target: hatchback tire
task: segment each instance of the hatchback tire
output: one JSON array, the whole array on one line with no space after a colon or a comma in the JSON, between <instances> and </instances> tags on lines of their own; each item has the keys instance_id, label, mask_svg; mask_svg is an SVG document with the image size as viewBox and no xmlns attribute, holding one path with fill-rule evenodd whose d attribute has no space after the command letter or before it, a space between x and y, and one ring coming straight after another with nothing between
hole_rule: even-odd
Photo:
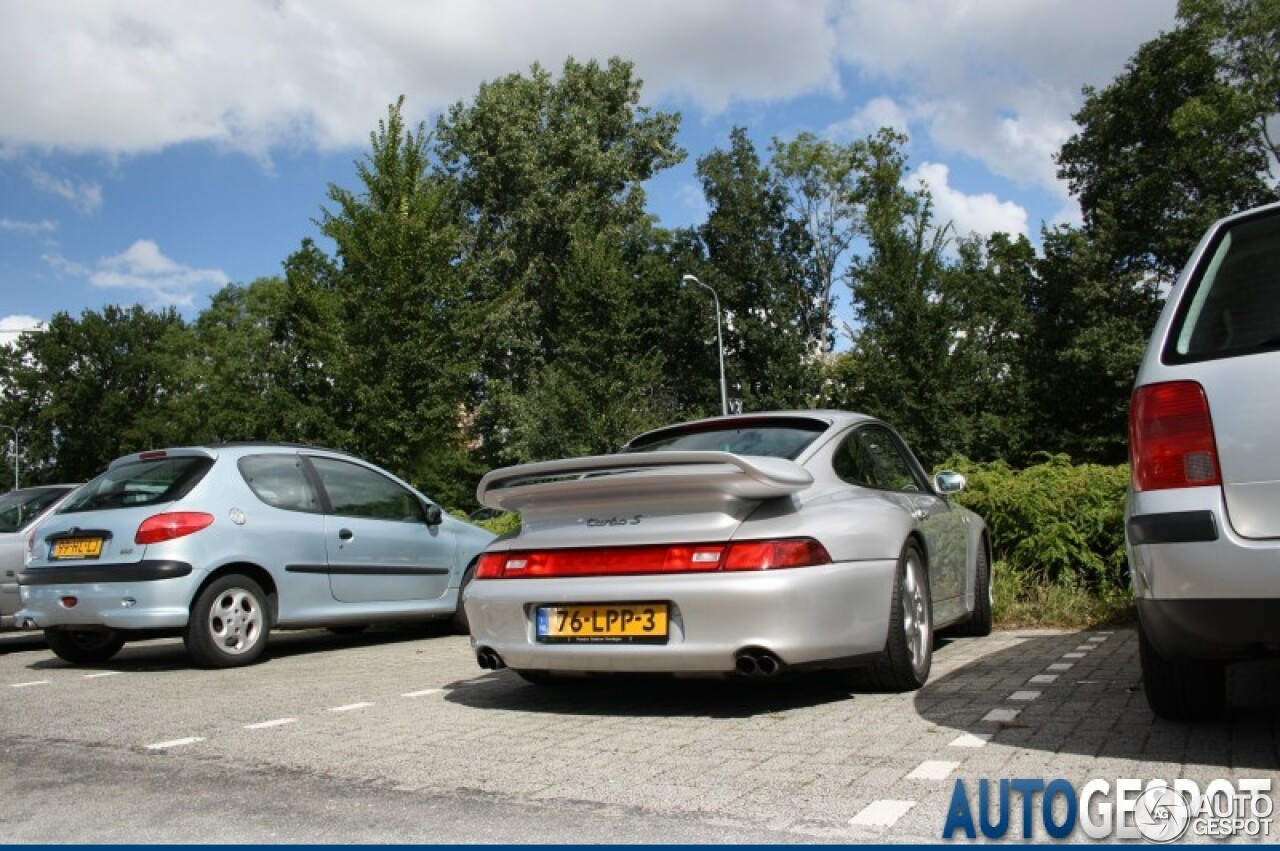
<instances>
[{"instance_id":1,"label":"hatchback tire","mask_svg":"<svg viewBox=\"0 0 1280 851\"><path fill-rule=\"evenodd\" d=\"M188 651L199 666L209 668L228 668L252 664L264 652L271 625L266 595L259 584L247 576L230 574L218 578L202 591L192 606L190 618L182 637Z\"/></svg>"},{"instance_id":2,"label":"hatchback tire","mask_svg":"<svg viewBox=\"0 0 1280 851\"><path fill-rule=\"evenodd\" d=\"M1225 663L1217 661L1195 661L1173 662L1160 655L1138 622L1139 653L1145 697L1150 708L1156 715L1171 721L1192 721L1211 720L1224 715L1227 705Z\"/></svg>"},{"instance_id":3,"label":"hatchback tire","mask_svg":"<svg viewBox=\"0 0 1280 851\"><path fill-rule=\"evenodd\" d=\"M466 568L459 586L457 606L451 620L451 626L456 634L465 635L470 635L469 622L462 600L465 591L473 579L476 566L474 562Z\"/></svg>"},{"instance_id":4,"label":"hatchback tire","mask_svg":"<svg viewBox=\"0 0 1280 851\"><path fill-rule=\"evenodd\" d=\"M889 629L885 649L880 659L863 673L868 683L878 690L904 692L917 690L927 681L931 667L933 640L932 608L925 562L917 544L908 541L898 561L890 607Z\"/></svg>"},{"instance_id":5,"label":"hatchback tire","mask_svg":"<svg viewBox=\"0 0 1280 851\"><path fill-rule=\"evenodd\" d=\"M71 663L81 665L101 664L112 658L125 645L125 639L122 634L115 630L74 630L60 629L43 631L46 641L51 650L60 658Z\"/></svg>"}]
</instances>

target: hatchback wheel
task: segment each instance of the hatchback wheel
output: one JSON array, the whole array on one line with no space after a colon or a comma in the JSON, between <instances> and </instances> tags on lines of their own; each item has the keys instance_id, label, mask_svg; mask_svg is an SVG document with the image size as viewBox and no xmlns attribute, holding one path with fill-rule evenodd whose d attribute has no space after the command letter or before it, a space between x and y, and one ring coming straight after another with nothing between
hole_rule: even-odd
<instances>
[{"instance_id":1,"label":"hatchback wheel","mask_svg":"<svg viewBox=\"0 0 1280 851\"><path fill-rule=\"evenodd\" d=\"M890 691L911 691L920 688L927 681L931 666L933 641L932 608L924 560L916 544L908 542L899 558L891 601L889 629L884 653L866 674L873 687Z\"/></svg>"},{"instance_id":2,"label":"hatchback wheel","mask_svg":"<svg viewBox=\"0 0 1280 851\"><path fill-rule=\"evenodd\" d=\"M258 583L246 576L232 574L221 577L204 589L193 604L189 621L183 636L188 651L200 667L225 668L246 665L255 661L264 651L270 628L270 619L264 592Z\"/></svg>"},{"instance_id":3,"label":"hatchback wheel","mask_svg":"<svg viewBox=\"0 0 1280 851\"><path fill-rule=\"evenodd\" d=\"M1226 687L1225 664L1217 661L1174 662L1162 657L1149 640L1139 622L1139 653L1145 697L1151 710L1160 717L1175 721L1211 720L1222 715L1226 709Z\"/></svg>"},{"instance_id":4,"label":"hatchback wheel","mask_svg":"<svg viewBox=\"0 0 1280 851\"><path fill-rule=\"evenodd\" d=\"M125 638L116 630L45 630L44 635L50 649L59 657L74 664L98 664L108 661L125 645Z\"/></svg>"}]
</instances>

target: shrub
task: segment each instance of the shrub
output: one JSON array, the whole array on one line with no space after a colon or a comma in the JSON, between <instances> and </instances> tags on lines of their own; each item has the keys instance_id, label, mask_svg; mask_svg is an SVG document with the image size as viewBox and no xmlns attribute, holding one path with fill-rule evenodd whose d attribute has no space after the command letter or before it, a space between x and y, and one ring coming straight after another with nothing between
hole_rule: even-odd
<instances>
[{"instance_id":1,"label":"shrub","mask_svg":"<svg viewBox=\"0 0 1280 851\"><path fill-rule=\"evenodd\" d=\"M1128 465L1072 464L1066 455L1053 455L1026 469L1016 471L1003 462L977 463L954 457L947 466L966 475L968 487L956 500L983 516L990 529L997 588L996 620L1050 624L1089 623L1112 619L1128 607L1129 583L1124 546L1124 500L1129 477Z\"/></svg>"}]
</instances>

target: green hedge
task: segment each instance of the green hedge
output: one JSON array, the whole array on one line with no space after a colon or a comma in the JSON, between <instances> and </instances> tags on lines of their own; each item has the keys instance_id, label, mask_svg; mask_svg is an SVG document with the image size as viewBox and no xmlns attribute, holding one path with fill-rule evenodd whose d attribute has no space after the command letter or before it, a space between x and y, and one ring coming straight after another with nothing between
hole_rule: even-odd
<instances>
[{"instance_id":1,"label":"green hedge","mask_svg":"<svg viewBox=\"0 0 1280 851\"><path fill-rule=\"evenodd\" d=\"M1124 500L1129 478L1128 465L1073 464L1066 455L1054 455L1027 469L1015 470L1003 462L977 463L955 457L945 466L965 474L969 486L956 499L985 518L991 532L994 561L1007 573L1029 586L1041 588L1047 586L1075 590L1103 600L1118 601L1128 598L1129 584L1124 545Z\"/></svg>"}]
</instances>

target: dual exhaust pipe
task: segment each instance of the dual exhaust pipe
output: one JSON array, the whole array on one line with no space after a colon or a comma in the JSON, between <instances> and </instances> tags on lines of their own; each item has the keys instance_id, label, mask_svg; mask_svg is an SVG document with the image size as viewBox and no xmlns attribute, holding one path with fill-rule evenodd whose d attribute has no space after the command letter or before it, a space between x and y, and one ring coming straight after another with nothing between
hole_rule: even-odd
<instances>
[{"instance_id":1,"label":"dual exhaust pipe","mask_svg":"<svg viewBox=\"0 0 1280 851\"><path fill-rule=\"evenodd\" d=\"M735 670L738 675L749 677L770 677L776 675L784 669L785 665L773 652L762 648L747 648L738 652L735 657Z\"/></svg>"},{"instance_id":2,"label":"dual exhaust pipe","mask_svg":"<svg viewBox=\"0 0 1280 851\"><path fill-rule=\"evenodd\" d=\"M506 667L505 661L494 650L487 648L482 648L477 651L477 662L482 669L489 670L499 670Z\"/></svg>"}]
</instances>

